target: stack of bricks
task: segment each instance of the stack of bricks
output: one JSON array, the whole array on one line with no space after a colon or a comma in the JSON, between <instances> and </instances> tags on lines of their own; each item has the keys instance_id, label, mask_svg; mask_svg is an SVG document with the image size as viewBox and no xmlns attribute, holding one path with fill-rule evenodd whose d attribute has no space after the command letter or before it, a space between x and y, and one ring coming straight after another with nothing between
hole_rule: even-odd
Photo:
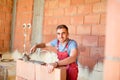
<instances>
[{"instance_id":1,"label":"stack of bricks","mask_svg":"<svg viewBox=\"0 0 120 80\"><path fill-rule=\"evenodd\" d=\"M48 74L47 68L43 65L40 64L27 61L26 62L21 60L17 60L16 73L16 80L66 80L66 68L64 67L59 68L55 68L53 72L49 73Z\"/></svg>"}]
</instances>

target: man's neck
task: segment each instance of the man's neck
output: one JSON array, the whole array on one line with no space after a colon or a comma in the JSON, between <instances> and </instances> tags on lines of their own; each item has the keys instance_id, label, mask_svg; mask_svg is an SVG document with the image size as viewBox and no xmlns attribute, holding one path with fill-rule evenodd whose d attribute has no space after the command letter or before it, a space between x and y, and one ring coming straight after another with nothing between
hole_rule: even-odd
<instances>
[{"instance_id":1,"label":"man's neck","mask_svg":"<svg viewBox=\"0 0 120 80\"><path fill-rule=\"evenodd\" d=\"M59 42L63 45L66 44L69 40L69 38L68 38L63 42Z\"/></svg>"}]
</instances>

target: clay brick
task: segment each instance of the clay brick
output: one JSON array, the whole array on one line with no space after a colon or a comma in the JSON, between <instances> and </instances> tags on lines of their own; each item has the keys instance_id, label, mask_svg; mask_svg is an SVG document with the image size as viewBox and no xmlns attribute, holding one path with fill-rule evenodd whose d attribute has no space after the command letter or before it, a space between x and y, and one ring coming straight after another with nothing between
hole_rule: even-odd
<instances>
[{"instance_id":1,"label":"clay brick","mask_svg":"<svg viewBox=\"0 0 120 80\"><path fill-rule=\"evenodd\" d=\"M93 3L100 2L102 0L85 0L85 3Z\"/></svg>"},{"instance_id":2,"label":"clay brick","mask_svg":"<svg viewBox=\"0 0 120 80\"><path fill-rule=\"evenodd\" d=\"M83 24L83 16L75 16L71 17L71 24L74 25L75 24L76 25Z\"/></svg>"},{"instance_id":3,"label":"clay brick","mask_svg":"<svg viewBox=\"0 0 120 80\"><path fill-rule=\"evenodd\" d=\"M21 76L22 77L23 76L22 72L22 68L24 68L23 63L22 65L23 61L19 60L16 62L16 76Z\"/></svg>"},{"instance_id":4,"label":"clay brick","mask_svg":"<svg viewBox=\"0 0 120 80\"><path fill-rule=\"evenodd\" d=\"M51 25L52 28L53 26L52 32L52 36L56 35L56 28L58 25L59 24L55 25ZM55 37L56 39L56 36Z\"/></svg>"},{"instance_id":5,"label":"clay brick","mask_svg":"<svg viewBox=\"0 0 120 80\"><path fill-rule=\"evenodd\" d=\"M54 9L53 12L53 16L57 16L55 17L60 16L66 15L65 14L65 9L63 8L56 8L58 9Z\"/></svg>"},{"instance_id":6,"label":"clay brick","mask_svg":"<svg viewBox=\"0 0 120 80\"><path fill-rule=\"evenodd\" d=\"M98 42L100 47L104 47L105 45L105 36L99 36L99 42Z\"/></svg>"},{"instance_id":7,"label":"clay brick","mask_svg":"<svg viewBox=\"0 0 120 80\"><path fill-rule=\"evenodd\" d=\"M32 17L32 11L30 14L30 12L21 16L25 17L24 18L23 20L22 18L22 23L27 23L25 24L31 23Z\"/></svg>"},{"instance_id":8,"label":"clay brick","mask_svg":"<svg viewBox=\"0 0 120 80\"><path fill-rule=\"evenodd\" d=\"M106 14L104 13L100 15L102 16L101 17L100 24L106 24Z\"/></svg>"},{"instance_id":9,"label":"clay brick","mask_svg":"<svg viewBox=\"0 0 120 80\"><path fill-rule=\"evenodd\" d=\"M45 0L44 5L44 9L47 9L49 8L49 0ZM45 11L46 10L44 10L44 11Z\"/></svg>"},{"instance_id":10,"label":"clay brick","mask_svg":"<svg viewBox=\"0 0 120 80\"><path fill-rule=\"evenodd\" d=\"M45 25L49 26L47 25L53 25L58 23L57 18L52 16L53 17L48 17L46 16L44 20L44 25L47 26ZM48 30L49 30L49 29L48 28Z\"/></svg>"},{"instance_id":11,"label":"clay brick","mask_svg":"<svg viewBox=\"0 0 120 80\"><path fill-rule=\"evenodd\" d=\"M83 46L89 46L93 47L94 46L98 46L98 36L83 36L83 41L82 42Z\"/></svg>"},{"instance_id":12,"label":"clay brick","mask_svg":"<svg viewBox=\"0 0 120 80\"><path fill-rule=\"evenodd\" d=\"M104 56L104 47L92 47L90 51L90 55L95 58L98 59L105 57Z\"/></svg>"},{"instance_id":13,"label":"clay brick","mask_svg":"<svg viewBox=\"0 0 120 80\"><path fill-rule=\"evenodd\" d=\"M80 64L84 67L86 67L91 71L92 71L94 67L97 63L97 60L91 57L78 57L81 59L78 59Z\"/></svg>"},{"instance_id":14,"label":"clay brick","mask_svg":"<svg viewBox=\"0 0 120 80\"><path fill-rule=\"evenodd\" d=\"M8 40L4 40L4 44L2 45L4 48L8 48L6 47L10 46L10 41Z\"/></svg>"},{"instance_id":15,"label":"clay brick","mask_svg":"<svg viewBox=\"0 0 120 80\"><path fill-rule=\"evenodd\" d=\"M65 25L70 24L70 17L68 16L62 16L64 17L59 17L58 20L58 24L67 24Z\"/></svg>"},{"instance_id":16,"label":"clay brick","mask_svg":"<svg viewBox=\"0 0 120 80\"><path fill-rule=\"evenodd\" d=\"M6 1L5 0L1 0L0 3L5 4L6 4Z\"/></svg>"},{"instance_id":17,"label":"clay brick","mask_svg":"<svg viewBox=\"0 0 120 80\"><path fill-rule=\"evenodd\" d=\"M49 0L49 4L48 8L53 9L60 7L58 5L58 2L59 4L58 0Z\"/></svg>"},{"instance_id":18,"label":"clay brick","mask_svg":"<svg viewBox=\"0 0 120 80\"><path fill-rule=\"evenodd\" d=\"M0 10L2 13L3 10L3 6L1 4L0 6Z\"/></svg>"},{"instance_id":19,"label":"clay brick","mask_svg":"<svg viewBox=\"0 0 120 80\"><path fill-rule=\"evenodd\" d=\"M7 13L11 13L12 12L12 8L5 6L3 7L3 11Z\"/></svg>"},{"instance_id":20,"label":"clay brick","mask_svg":"<svg viewBox=\"0 0 120 80\"><path fill-rule=\"evenodd\" d=\"M75 35L72 34L70 35L69 36L70 39L74 39L78 44L79 47L79 44L83 43L82 42L82 36L81 35L77 35L73 34Z\"/></svg>"},{"instance_id":21,"label":"clay brick","mask_svg":"<svg viewBox=\"0 0 120 80\"><path fill-rule=\"evenodd\" d=\"M100 15L98 14L91 14L93 15L89 15L85 16L84 24L99 24L100 22Z\"/></svg>"},{"instance_id":22,"label":"clay brick","mask_svg":"<svg viewBox=\"0 0 120 80\"><path fill-rule=\"evenodd\" d=\"M105 25L92 25L92 35L105 35Z\"/></svg>"},{"instance_id":23,"label":"clay brick","mask_svg":"<svg viewBox=\"0 0 120 80\"><path fill-rule=\"evenodd\" d=\"M23 3L26 5L26 11L31 13L33 9L33 6L34 0L29 0L31 1L23 1L27 3ZM32 6L29 6L30 5Z\"/></svg>"},{"instance_id":24,"label":"clay brick","mask_svg":"<svg viewBox=\"0 0 120 80\"><path fill-rule=\"evenodd\" d=\"M0 35L0 40L4 40L4 34L2 32Z\"/></svg>"},{"instance_id":25,"label":"clay brick","mask_svg":"<svg viewBox=\"0 0 120 80\"><path fill-rule=\"evenodd\" d=\"M52 73L48 73L47 68L46 66L42 66L38 64L36 64L36 80L66 80L66 68L64 68L58 69L56 67ZM47 78L46 76L47 74Z\"/></svg>"},{"instance_id":26,"label":"clay brick","mask_svg":"<svg viewBox=\"0 0 120 80\"><path fill-rule=\"evenodd\" d=\"M85 15L92 13L92 5L91 4L88 4L84 5L79 5L78 8L78 14Z\"/></svg>"},{"instance_id":27,"label":"clay brick","mask_svg":"<svg viewBox=\"0 0 120 80\"><path fill-rule=\"evenodd\" d=\"M54 39L55 37L56 39L56 35L44 35L43 40L43 42L48 42Z\"/></svg>"},{"instance_id":28,"label":"clay brick","mask_svg":"<svg viewBox=\"0 0 120 80\"><path fill-rule=\"evenodd\" d=\"M93 13L105 13L106 11L106 6L107 6L105 2L100 2L102 3L97 3L93 5Z\"/></svg>"},{"instance_id":29,"label":"clay brick","mask_svg":"<svg viewBox=\"0 0 120 80\"><path fill-rule=\"evenodd\" d=\"M3 40L0 40L0 48L3 48L4 42Z\"/></svg>"},{"instance_id":30,"label":"clay brick","mask_svg":"<svg viewBox=\"0 0 120 80\"><path fill-rule=\"evenodd\" d=\"M91 25L79 25L81 26L77 26L77 34L84 35L90 35L91 31Z\"/></svg>"},{"instance_id":31,"label":"clay brick","mask_svg":"<svg viewBox=\"0 0 120 80\"><path fill-rule=\"evenodd\" d=\"M0 33L4 33L4 27L1 27L0 25L1 29L0 27Z\"/></svg>"},{"instance_id":32,"label":"clay brick","mask_svg":"<svg viewBox=\"0 0 120 80\"><path fill-rule=\"evenodd\" d=\"M69 34L76 34L76 26L72 25L68 25L69 30Z\"/></svg>"},{"instance_id":33,"label":"clay brick","mask_svg":"<svg viewBox=\"0 0 120 80\"><path fill-rule=\"evenodd\" d=\"M10 33L11 31L11 27L7 27L9 26L11 25L9 25L5 27L5 33Z\"/></svg>"},{"instance_id":34,"label":"clay brick","mask_svg":"<svg viewBox=\"0 0 120 80\"><path fill-rule=\"evenodd\" d=\"M66 8L64 7L69 7L70 5L70 0L59 0L59 7Z\"/></svg>"},{"instance_id":35,"label":"clay brick","mask_svg":"<svg viewBox=\"0 0 120 80\"><path fill-rule=\"evenodd\" d=\"M107 2L107 0L101 0L101 2Z\"/></svg>"},{"instance_id":36,"label":"clay brick","mask_svg":"<svg viewBox=\"0 0 120 80\"><path fill-rule=\"evenodd\" d=\"M15 65L17 65L16 70L16 75L26 79L29 80L35 80L35 65L34 64L29 62L25 62L21 60L17 60L17 64Z\"/></svg>"},{"instance_id":37,"label":"clay brick","mask_svg":"<svg viewBox=\"0 0 120 80\"><path fill-rule=\"evenodd\" d=\"M85 56L89 57L90 55L90 48L88 47L81 46L79 47L80 55L81 56Z\"/></svg>"},{"instance_id":38,"label":"clay brick","mask_svg":"<svg viewBox=\"0 0 120 80\"><path fill-rule=\"evenodd\" d=\"M10 34L4 33L2 34L1 35L2 39L5 40L10 41Z\"/></svg>"},{"instance_id":39,"label":"clay brick","mask_svg":"<svg viewBox=\"0 0 120 80\"><path fill-rule=\"evenodd\" d=\"M53 16L53 10L48 9L44 9L44 13L45 11L44 15L47 16Z\"/></svg>"},{"instance_id":40,"label":"clay brick","mask_svg":"<svg viewBox=\"0 0 120 80\"><path fill-rule=\"evenodd\" d=\"M78 55L78 62L81 64L83 64L82 59L83 56Z\"/></svg>"},{"instance_id":41,"label":"clay brick","mask_svg":"<svg viewBox=\"0 0 120 80\"><path fill-rule=\"evenodd\" d=\"M10 48L8 47L6 48L1 48L0 51L2 52L6 52L10 50Z\"/></svg>"},{"instance_id":42,"label":"clay brick","mask_svg":"<svg viewBox=\"0 0 120 80\"><path fill-rule=\"evenodd\" d=\"M44 35L48 35L52 34L52 28L54 27L50 26L46 26L48 27L44 27L43 32Z\"/></svg>"},{"instance_id":43,"label":"clay brick","mask_svg":"<svg viewBox=\"0 0 120 80\"><path fill-rule=\"evenodd\" d=\"M68 16L72 16L77 14L77 7L67 7L69 8L65 8L65 15Z\"/></svg>"},{"instance_id":44,"label":"clay brick","mask_svg":"<svg viewBox=\"0 0 120 80\"><path fill-rule=\"evenodd\" d=\"M71 0L71 6L77 6L83 4L84 4L85 0Z\"/></svg>"},{"instance_id":45,"label":"clay brick","mask_svg":"<svg viewBox=\"0 0 120 80\"><path fill-rule=\"evenodd\" d=\"M4 13L0 13L1 17L0 15L2 21L4 22L6 20L5 15Z\"/></svg>"},{"instance_id":46,"label":"clay brick","mask_svg":"<svg viewBox=\"0 0 120 80\"><path fill-rule=\"evenodd\" d=\"M24 39L22 34L21 37L18 32L18 35L15 35L15 44L20 44L21 45L22 44L23 46L24 41L23 43ZM17 40L18 39L20 40Z\"/></svg>"},{"instance_id":47,"label":"clay brick","mask_svg":"<svg viewBox=\"0 0 120 80\"><path fill-rule=\"evenodd\" d=\"M7 5L12 8L13 6L13 1L11 0L7 0L6 2L6 6Z\"/></svg>"}]
</instances>

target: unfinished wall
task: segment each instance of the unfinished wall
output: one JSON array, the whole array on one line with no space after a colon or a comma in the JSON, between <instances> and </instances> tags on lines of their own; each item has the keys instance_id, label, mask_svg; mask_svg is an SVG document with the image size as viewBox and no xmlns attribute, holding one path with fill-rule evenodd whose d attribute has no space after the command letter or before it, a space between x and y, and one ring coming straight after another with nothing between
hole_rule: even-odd
<instances>
[{"instance_id":1,"label":"unfinished wall","mask_svg":"<svg viewBox=\"0 0 120 80\"><path fill-rule=\"evenodd\" d=\"M12 15L13 1L14 0L0 0L0 52L4 52L9 51L10 47L10 41L11 39L10 38L11 34L10 30L11 32L11 27Z\"/></svg>"},{"instance_id":2,"label":"unfinished wall","mask_svg":"<svg viewBox=\"0 0 120 80\"><path fill-rule=\"evenodd\" d=\"M51 40L56 37L55 30L57 25L61 24L65 24L69 27L70 37L70 38L74 39L78 42L79 46L79 51L80 53L78 57L79 57L78 59L80 64L79 68L80 70L79 79L82 80L102 80L102 76L103 70L102 65L103 67L104 49L105 43L104 45L105 39L105 30L106 6L106 0L45 0L44 20L43 35L43 41L46 42L50 41ZM98 78L95 78L96 77Z\"/></svg>"},{"instance_id":3,"label":"unfinished wall","mask_svg":"<svg viewBox=\"0 0 120 80\"><path fill-rule=\"evenodd\" d=\"M106 0L44 0L44 10L43 23L42 32L42 38L43 42L47 42L51 40L56 37L56 26L60 24L65 24L69 27L70 37L70 38L74 39L78 42L79 48L79 53L80 53L78 57L79 63L79 69L80 75L79 79L82 80L102 80L103 67L102 69L103 64L105 40L105 33L106 7ZM14 42L14 49L18 49L19 51L23 51L24 38L23 33L23 23L31 23L33 19L32 20L33 10L33 4L34 0L17 0L17 11L16 22ZM27 49L31 48L30 47L30 41L31 41L28 36L27 41ZM31 33L32 32L28 31L30 37L31 34ZM37 37L41 37L41 36L39 36ZM52 49L51 49L49 50L54 50ZM96 77L98 78L93 78Z\"/></svg>"}]
</instances>

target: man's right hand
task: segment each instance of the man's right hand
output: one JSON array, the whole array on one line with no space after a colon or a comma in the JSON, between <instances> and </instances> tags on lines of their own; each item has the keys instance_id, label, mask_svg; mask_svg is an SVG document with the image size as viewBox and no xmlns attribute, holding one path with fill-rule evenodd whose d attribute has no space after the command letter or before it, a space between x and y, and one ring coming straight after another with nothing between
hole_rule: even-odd
<instances>
[{"instance_id":1,"label":"man's right hand","mask_svg":"<svg viewBox=\"0 0 120 80\"><path fill-rule=\"evenodd\" d=\"M35 52L37 48L35 44L30 50L30 53L34 53Z\"/></svg>"}]
</instances>

